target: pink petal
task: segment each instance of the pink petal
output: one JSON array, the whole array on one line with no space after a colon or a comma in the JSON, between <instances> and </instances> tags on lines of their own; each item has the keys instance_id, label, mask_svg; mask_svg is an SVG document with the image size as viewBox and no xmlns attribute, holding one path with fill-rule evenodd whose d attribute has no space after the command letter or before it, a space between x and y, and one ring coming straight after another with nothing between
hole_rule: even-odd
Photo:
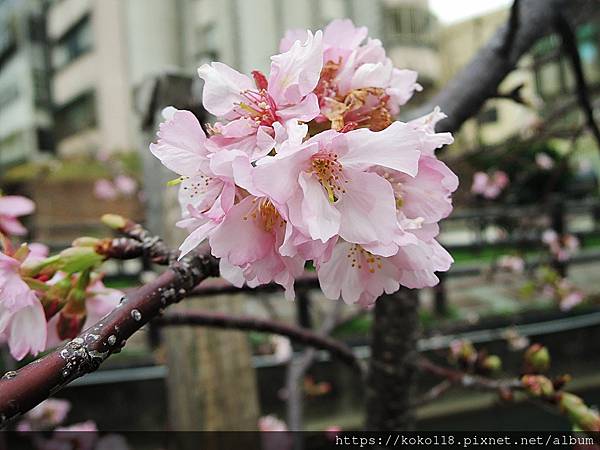
<instances>
[{"instance_id":1,"label":"pink petal","mask_svg":"<svg viewBox=\"0 0 600 450\"><path fill-rule=\"evenodd\" d=\"M349 304L356 303L360 297L363 284L360 278L360 274L356 267L352 267L348 255L353 245L344 241L340 241L335 247L331 257L327 262L320 264L317 270L320 286L325 296L330 299L336 300L342 296L344 301Z\"/></svg>"},{"instance_id":2,"label":"pink petal","mask_svg":"<svg viewBox=\"0 0 600 450\"><path fill-rule=\"evenodd\" d=\"M413 176L417 174L420 152L416 149L420 141L419 133L402 122L395 122L383 131L375 132L365 129L358 129L345 134L348 147L348 152L340 157L340 161L344 167L359 169L365 169L372 166L377 165L393 169Z\"/></svg>"},{"instance_id":3,"label":"pink petal","mask_svg":"<svg viewBox=\"0 0 600 450\"><path fill-rule=\"evenodd\" d=\"M273 246L274 236L265 230L259 220L255 220L251 215L258 207L256 197L248 196L239 203L232 207L222 222L214 231L210 237L210 244L213 256L220 258L227 258L230 263L237 266L242 266L264 257Z\"/></svg>"},{"instance_id":4,"label":"pink petal","mask_svg":"<svg viewBox=\"0 0 600 450\"><path fill-rule=\"evenodd\" d=\"M180 253L179 259L183 258L186 255L193 250L205 240L216 227L218 224L213 221L207 221L207 222L195 229L184 241L179 247Z\"/></svg>"},{"instance_id":5,"label":"pink petal","mask_svg":"<svg viewBox=\"0 0 600 450\"><path fill-rule=\"evenodd\" d=\"M385 91L390 97L389 103L391 107L391 113L394 115L399 112L399 107L407 103L413 95L415 91L421 91L422 87L416 82L418 76L417 72L409 70L403 70L394 68L392 75L391 86Z\"/></svg>"},{"instance_id":6,"label":"pink petal","mask_svg":"<svg viewBox=\"0 0 600 450\"><path fill-rule=\"evenodd\" d=\"M271 57L272 63L268 86L268 92L278 105L286 105L298 103L315 88L318 82L323 63L323 55L322 32L318 30L314 35L307 30L307 37L303 43L296 41L287 52Z\"/></svg>"},{"instance_id":7,"label":"pink petal","mask_svg":"<svg viewBox=\"0 0 600 450\"><path fill-rule=\"evenodd\" d=\"M172 118L161 124L158 134L158 142L150 145L150 151L169 169L181 175L191 176L195 175L205 167L207 159L206 140L206 136L197 119L191 112L181 110L174 113Z\"/></svg>"},{"instance_id":8,"label":"pink petal","mask_svg":"<svg viewBox=\"0 0 600 450\"><path fill-rule=\"evenodd\" d=\"M422 157L419 163L419 172L415 178L406 177L402 182L402 211L410 218L423 217L427 223L437 222L451 214L452 208L451 193L455 191L458 185L458 177L442 162L432 157Z\"/></svg>"},{"instance_id":9,"label":"pink petal","mask_svg":"<svg viewBox=\"0 0 600 450\"><path fill-rule=\"evenodd\" d=\"M35 209L35 203L29 199L21 196L0 196L0 216L4 216L17 217L31 214Z\"/></svg>"},{"instance_id":10,"label":"pink petal","mask_svg":"<svg viewBox=\"0 0 600 450\"><path fill-rule=\"evenodd\" d=\"M201 79L205 81L203 92L203 104L207 111L217 116L224 116L231 112L239 102L245 102L245 98L240 94L244 91L255 88L249 77L222 63L216 62L209 64L204 64L198 69L198 73Z\"/></svg>"},{"instance_id":11,"label":"pink petal","mask_svg":"<svg viewBox=\"0 0 600 450\"><path fill-rule=\"evenodd\" d=\"M45 316L43 308L40 302L35 299L30 306L21 309L14 314L11 321L10 333L8 342L11 354L16 360L22 360L29 352L34 356L45 349L47 333Z\"/></svg>"},{"instance_id":12,"label":"pink petal","mask_svg":"<svg viewBox=\"0 0 600 450\"><path fill-rule=\"evenodd\" d=\"M299 175L298 181L302 190L303 197L301 202L300 209L303 220L312 239L318 240L326 242L337 234L340 229L341 214L329 200L328 196L321 184L312 176L304 172ZM289 204L290 211L298 207L297 206Z\"/></svg>"},{"instance_id":13,"label":"pink petal","mask_svg":"<svg viewBox=\"0 0 600 450\"><path fill-rule=\"evenodd\" d=\"M392 74L393 67L391 62L388 58L385 62L371 63L362 64L353 74L350 88L355 89L371 87L376 88L385 88L389 85Z\"/></svg>"},{"instance_id":14,"label":"pink petal","mask_svg":"<svg viewBox=\"0 0 600 450\"><path fill-rule=\"evenodd\" d=\"M335 205L341 215L339 234L342 238L352 243L367 244L373 243L386 244L392 243L398 226L396 216L396 205L394 195L390 183L378 175L371 173L367 173L344 169L344 174L349 182L344 185L346 193L342 194Z\"/></svg>"},{"instance_id":15,"label":"pink petal","mask_svg":"<svg viewBox=\"0 0 600 450\"><path fill-rule=\"evenodd\" d=\"M298 188L298 178L301 172L308 168L308 160L318 149L317 145L312 144L302 147L299 146L280 153L273 157L265 157L255 168L252 175L256 188L264 195L281 204L286 203Z\"/></svg>"},{"instance_id":16,"label":"pink petal","mask_svg":"<svg viewBox=\"0 0 600 450\"><path fill-rule=\"evenodd\" d=\"M279 109L277 113L281 120L286 121L294 119L298 121L308 122L316 117L320 114L320 109L317 96L311 92L297 104L284 108Z\"/></svg>"},{"instance_id":17,"label":"pink petal","mask_svg":"<svg viewBox=\"0 0 600 450\"><path fill-rule=\"evenodd\" d=\"M0 216L0 231L6 234L16 236L22 236L27 234L27 229L16 219L12 217Z\"/></svg>"},{"instance_id":18,"label":"pink petal","mask_svg":"<svg viewBox=\"0 0 600 450\"><path fill-rule=\"evenodd\" d=\"M332 21L324 28L323 41L327 46L333 46L351 49L356 49L367 36L369 30L365 27L356 27L351 19L336 19Z\"/></svg>"}]
</instances>

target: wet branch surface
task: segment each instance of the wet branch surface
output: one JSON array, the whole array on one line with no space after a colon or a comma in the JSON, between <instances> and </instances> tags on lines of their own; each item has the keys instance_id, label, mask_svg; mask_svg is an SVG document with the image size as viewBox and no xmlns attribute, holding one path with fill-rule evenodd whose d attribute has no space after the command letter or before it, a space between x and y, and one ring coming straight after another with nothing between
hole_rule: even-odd
<instances>
[{"instance_id":1,"label":"wet branch surface","mask_svg":"<svg viewBox=\"0 0 600 450\"><path fill-rule=\"evenodd\" d=\"M152 319L161 314L163 309L187 296L202 281L208 277L219 275L218 260L211 256L203 255L194 255L173 264L163 273L151 282L131 292L128 296L123 298L119 306L93 326L83 332L76 338L56 350L16 371L7 372L0 380L0 427L14 417L24 413L54 394L72 381L97 369L104 360L114 353L118 353L131 336ZM152 237L140 227L134 230L138 240L146 246L150 255L166 257L171 254L160 240ZM151 248L149 242L153 242L157 249ZM124 234L129 230L123 229Z\"/></svg>"}]
</instances>

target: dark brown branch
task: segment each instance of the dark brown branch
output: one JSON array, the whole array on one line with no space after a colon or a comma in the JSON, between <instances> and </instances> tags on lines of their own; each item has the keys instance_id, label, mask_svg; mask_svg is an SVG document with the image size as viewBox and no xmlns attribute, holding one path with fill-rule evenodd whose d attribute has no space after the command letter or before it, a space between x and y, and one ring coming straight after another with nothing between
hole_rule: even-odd
<instances>
[{"instance_id":1,"label":"dark brown branch","mask_svg":"<svg viewBox=\"0 0 600 450\"><path fill-rule=\"evenodd\" d=\"M156 264L167 265L176 261L180 252L171 250L161 238L152 234L140 224L119 216L109 214L102 217L104 223L123 235L140 243L141 247L136 251L139 251L141 256ZM129 259L126 254L123 254L121 259ZM118 251L113 254L115 258L119 256ZM115 243L118 249L119 241ZM108 242L109 246L114 243Z\"/></svg>"},{"instance_id":2,"label":"dark brown branch","mask_svg":"<svg viewBox=\"0 0 600 450\"><path fill-rule=\"evenodd\" d=\"M316 348L312 347L304 350L298 358L292 357L288 364L286 375L287 407L287 421L289 429L299 431L303 429L302 423L303 415L303 395L300 385L301 381L316 359L317 353ZM318 330L320 334L328 336L340 322L339 318L342 302L336 302Z\"/></svg>"},{"instance_id":3,"label":"dark brown branch","mask_svg":"<svg viewBox=\"0 0 600 450\"><path fill-rule=\"evenodd\" d=\"M508 57L502 57L500 50L504 45L510 25L510 21L498 30L489 42L482 48L465 68L436 96L419 111L424 114L431 111L437 104L449 117L438 124L437 131L457 131L465 121L476 115L486 100L494 96L498 91L499 85L514 68L521 57L530 50L536 41L551 32L554 26L556 11L562 11L568 20L578 22L592 14L598 6L597 0L519 0L518 23L527 25L516 28Z\"/></svg>"},{"instance_id":4,"label":"dark brown branch","mask_svg":"<svg viewBox=\"0 0 600 450\"><path fill-rule=\"evenodd\" d=\"M444 380L434 386L415 402L411 407L419 407L438 399L444 394L450 390L454 385L450 380Z\"/></svg>"},{"instance_id":5,"label":"dark brown branch","mask_svg":"<svg viewBox=\"0 0 600 450\"><path fill-rule=\"evenodd\" d=\"M600 129L595 120L593 107L590 99L589 92L583 69L575 35L571 26L568 21L560 11L557 11L555 22L556 28L562 39L563 50L569 58L576 82L576 92L579 103L586 119L587 125L591 131L597 143L598 149L600 152Z\"/></svg>"},{"instance_id":6,"label":"dark brown branch","mask_svg":"<svg viewBox=\"0 0 600 450\"><path fill-rule=\"evenodd\" d=\"M465 387L497 392L501 394L505 393L506 391L521 390L523 389L521 382L515 379L497 380L477 375L469 374L456 369L435 364L430 360L422 356L417 362L419 370L430 373L434 375L445 379L454 384Z\"/></svg>"},{"instance_id":7,"label":"dark brown branch","mask_svg":"<svg viewBox=\"0 0 600 450\"><path fill-rule=\"evenodd\" d=\"M160 314L163 308L182 299L201 281L209 276L218 276L218 260L208 256L192 256L175 264L153 281L132 292L128 298L124 298L119 306L99 322L62 347L16 371L7 373L0 381L0 427L12 418L29 410L77 378L96 370L104 360L121 349L129 338L150 320Z\"/></svg>"},{"instance_id":8,"label":"dark brown branch","mask_svg":"<svg viewBox=\"0 0 600 450\"><path fill-rule=\"evenodd\" d=\"M125 237L118 237L116 238L108 238L100 240L94 247L95 252L109 259L127 260L139 258L144 256L144 248L140 242L134 239Z\"/></svg>"},{"instance_id":9,"label":"dark brown branch","mask_svg":"<svg viewBox=\"0 0 600 450\"><path fill-rule=\"evenodd\" d=\"M518 27L519 27L519 0L514 0L511 9L509 21L503 46L500 50L501 57L507 58L510 54Z\"/></svg>"},{"instance_id":10,"label":"dark brown branch","mask_svg":"<svg viewBox=\"0 0 600 450\"><path fill-rule=\"evenodd\" d=\"M248 316L230 316L222 313L203 311L188 311L180 313L169 313L155 320L155 324L162 326L201 326L262 332L282 335L287 337L295 342L320 349L326 350L341 361L362 372L363 368L362 362L358 360L350 348L340 341L316 333L310 330L284 323Z\"/></svg>"}]
</instances>

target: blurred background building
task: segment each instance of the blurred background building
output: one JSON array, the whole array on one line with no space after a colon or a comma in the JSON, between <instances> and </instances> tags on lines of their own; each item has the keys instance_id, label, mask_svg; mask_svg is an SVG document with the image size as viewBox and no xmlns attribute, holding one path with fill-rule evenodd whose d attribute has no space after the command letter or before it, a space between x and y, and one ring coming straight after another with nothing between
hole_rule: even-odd
<instances>
[{"instance_id":1,"label":"blurred background building","mask_svg":"<svg viewBox=\"0 0 600 450\"><path fill-rule=\"evenodd\" d=\"M372 36L381 38L396 66L410 67L420 72L420 81L427 89L437 85L440 78L440 66L436 42L438 23L429 10L427 0L377 0L370 2L355 0L259 0L252 2L236 0L126 0L1 0L0 20L7 25L1 27L0 54L0 164L5 168L37 157L41 153L55 150L62 158L135 149L139 127L132 98L136 88L148 77L167 71L193 75L200 64L218 59L245 72L255 69L268 70L268 57L277 51L279 40L288 28L319 28L335 18L348 17L369 28Z\"/></svg>"},{"instance_id":2,"label":"blurred background building","mask_svg":"<svg viewBox=\"0 0 600 450\"><path fill-rule=\"evenodd\" d=\"M52 109L49 92L49 69L48 48L45 30L46 9L43 0L23 0L19 1L4 0L0 2L0 168L22 163L30 158L39 158L55 149L51 138L52 120Z\"/></svg>"},{"instance_id":3,"label":"blurred background building","mask_svg":"<svg viewBox=\"0 0 600 450\"><path fill-rule=\"evenodd\" d=\"M279 40L289 28L320 28L335 18L349 17L358 25L368 26L371 37L380 38L396 66L417 70L424 89L403 110L404 117L412 117L411 112L431 97L458 72L506 19L509 11L505 8L450 24L438 21L426 0L170 0L0 0L0 185L21 183L37 171L31 167L50 160L60 161L60 169L71 181L78 173L89 181L111 175L95 164L113 154L139 155L144 148L141 126L142 116L136 103L137 93L147 80L165 72L196 79L196 68L207 61L220 60L246 73L256 69L268 71L269 56L277 52ZM508 93L519 87L524 105L502 98L489 100L478 116L466 123L448 154L458 154L483 145L493 145L523 134L540 122L555 105L573 93L575 88L570 69L560 52L560 39L551 35L520 61L519 66L500 86L499 93ZM599 23L597 16L578 29L579 44L587 76L596 99L600 90ZM580 114L575 107L574 112L561 115L560 120L568 122ZM69 166L74 159L81 162Z\"/></svg>"}]
</instances>

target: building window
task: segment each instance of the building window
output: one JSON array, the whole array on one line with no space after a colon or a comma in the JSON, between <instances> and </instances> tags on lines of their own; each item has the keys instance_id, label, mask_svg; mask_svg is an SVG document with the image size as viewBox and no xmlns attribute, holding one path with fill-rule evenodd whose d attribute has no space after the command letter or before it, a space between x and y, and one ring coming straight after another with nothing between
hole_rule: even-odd
<instances>
[{"instance_id":1,"label":"building window","mask_svg":"<svg viewBox=\"0 0 600 450\"><path fill-rule=\"evenodd\" d=\"M6 15L1 17L0 18L0 68L10 59L17 49L17 25L15 15Z\"/></svg>"},{"instance_id":2,"label":"building window","mask_svg":"<svg viewBox=\"0 0 600 450\"><path fill-rule=\"evenodd\" d=\"M38 149L43 152L50 152L50 153L54 152L55 147L54 144L54 138L51 130L46 128L37 128L36 132L36 136L38 145Z\"/></svg>"},{"instance_id":3,"label":"building window","mask_svg":"<svg viewBox=\"0 0 600 450\"><path fill-rule=\"evenodd\" d=\"M89 91L77 97L59 109L56 113L55 122L56 124L55 131L57 139L60 140L87 129L95 127L97 122L96 113L96 105L95 96L93 91Z\"/></svg>"},{"instance_id":4,"label":"building window","mask_svg":"<svg viewBox=\"0 0 600 450\"><path fill-rule=\"evenodd\" d=\"M75 24L67 31L55 42L53 52L53 65L57 68L61 68L65 66L82 55L91 50L93 44L91 22L89 14L85 16Z\"/></svg>"}]
</instances>

